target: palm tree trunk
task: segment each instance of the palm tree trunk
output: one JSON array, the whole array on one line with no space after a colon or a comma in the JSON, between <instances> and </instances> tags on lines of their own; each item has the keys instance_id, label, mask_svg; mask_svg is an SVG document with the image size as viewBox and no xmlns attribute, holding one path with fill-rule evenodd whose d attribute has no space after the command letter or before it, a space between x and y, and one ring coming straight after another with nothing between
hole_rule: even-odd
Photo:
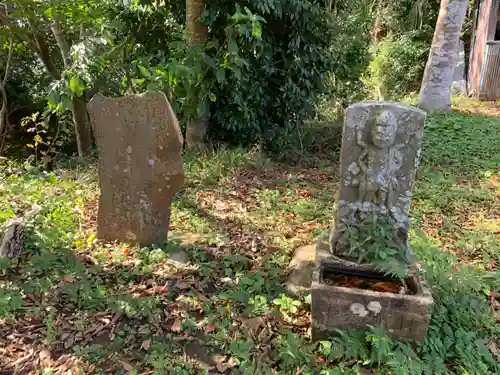
<instances>
[{"instance_id":1,"label":"palm tree trunk","mask_svg":"<svg viewBox=\"0 0 500 375\"><path fill-rule=\"evenodd\" d=\"M201 24L199 20L205 9L205 0L186 0L186 25L188 41L188 46L197 46L204 45L208 40L208 28ZM185 137L186 149L194 151L203 151L206 147L204 140L208 126L208 119L204 118L198 118L189 120L186 127L186 133Z\"/></svg>"},{"instance_id":2,"label":"palm tree trunk","mask_svg":"<svg viewBox=\"0 0 500 375\"><path fill-rule=\"evenodd\" d=\"M451 111L451 101L450 99L453 76L459 53L459 42L468 6L468 0L441 0L441 5L435 31L429 56L422 81L419 106L426 111L440 110L447 111Z\"/></svg>"}]
</instances>

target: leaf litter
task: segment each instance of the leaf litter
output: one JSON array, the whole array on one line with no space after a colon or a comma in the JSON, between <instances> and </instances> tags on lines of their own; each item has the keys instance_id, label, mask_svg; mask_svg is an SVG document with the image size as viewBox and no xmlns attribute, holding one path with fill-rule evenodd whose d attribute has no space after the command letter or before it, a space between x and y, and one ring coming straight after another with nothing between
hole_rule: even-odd
<instances>
[{"instance_id":1,"label":"leaf litter","mask_svg":"<svg viewBox=\"0 0 500 375\"><path fill-rule=\"evenodd\" d=\"M62 275L53 290L41 287L33 293L24 293L21 308L0 321L0 367L21 373L38 373L45 368L51 368L56 375L72 369L74 373L90 374L100 371L111 372L121 370L151 374L163 363L200 365L197 361L182 354L185 343L197 343L208 352L223 352L212 356L213 362L209 369L223 374L239 366L236 358L252 357L276 370L276 350L280 337L287 331L298 333L304 337L309 335L310 311L302 305L296 313L281 311L270 302L279 292L285 263L276 261L299 244L311 242L318 232L329 227L324 217L308 218L309 213L297 211L294 207L299 202L315 201L318 211L328 211L333 203L329 195L318 200L318 187L333 193L337 188L336 166L304 168L300 166L275 165L241 172L220 181L224 189L211 190L195 184L185 191L198 205L214 232L223 233L227 240L217 245L206 243L201 236L189 251L193 251L192 267L182 268L163 260L149 265L138 259L136 249L125 250L118 244L84 240L83 246L77 246L72 260L56 268ZM90 239L95 230L98 201L92 196L83 206L71 211L71 217L77 221L81 237ZM32 264L28 253L10 273L20 283L41 280L48 275L44 269ZM440 238L444 220L441 214L429 213L423 222L423 227L436 238ZM490 294L492 310L498 314L500 301L496 294ZM60 294L59 289L63 286L75 287L75 295ZM182 235L183 221L172 223L172 229ZM498 351L498 343L492 342L489 347L492 352ZM293 373L302 375L305 367L296 367ZM259 275L271 275L262 285ZM242 267L235 265L236 255L242 260ZM382 285L383 289L395 290L396 286ZM204 292L209 284L213 290L209 293ZM465 211L455 210L462 218ZM227 278L231 283L221 282Z\"/></svg>"}]
</instances>

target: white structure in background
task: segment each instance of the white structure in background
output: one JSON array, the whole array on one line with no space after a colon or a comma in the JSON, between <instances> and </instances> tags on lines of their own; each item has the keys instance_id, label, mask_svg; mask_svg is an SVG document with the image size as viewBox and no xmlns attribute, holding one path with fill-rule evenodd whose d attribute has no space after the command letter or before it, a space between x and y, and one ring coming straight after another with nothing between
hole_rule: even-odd
<instances>
[{"instance_id":1,"label":"white structure in background","mask_svg":"<svg viewBox=\"0 0 500 375\"><path fill-rule=\"evenodd\" d=\"M455 68L453 80L451 88L451 94L454 96L463 95L467 95L467 85L465 75L465 53L464 44L462 40L460 40L459 45L459 55L457 60L457 64Z\"/></svg>"}]
</instances>

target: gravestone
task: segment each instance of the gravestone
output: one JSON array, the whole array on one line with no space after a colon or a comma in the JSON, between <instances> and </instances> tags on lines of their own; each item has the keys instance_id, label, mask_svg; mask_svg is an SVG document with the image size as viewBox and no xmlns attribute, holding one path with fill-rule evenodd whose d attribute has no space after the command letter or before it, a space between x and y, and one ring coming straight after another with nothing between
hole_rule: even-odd
<instances>
[{"instance_id":1,"label":"gravestone","mask_svg":"<svg viewBox=\"0 0 500 375\"><path fill-rule=\"evenodd\" d=\"M141 95L132 95L119 98L108 98L98 94L89 102L88 106L99 154L99 181L101 192L97 223L97 235L100 239L113 241L134 242L144 245L162 243L167 240L169 226L172 196L181 189L184 179L182 157L183 138L177 119L165 95L157 92L148 92Z\"/></svg>"},{"instance_id":2,"label":"gravestone","mask_svg":"<svg viewBox=\"0 0 500 375\"><path fill-rule=\"evenodd\" d=\"M368 219L374 215L387 221L395 234L400 246L404 248L401 255L408 264L412 261L408 245L409 215L412 193L411 192L419 162L421 143L426 115L423 110L391 102L368 102L356 103L348 108L343 132L341 158L341 182L335 207L334 222L331 228L329 239L330 252L347 264L354 263L359 267L359 254L350 252L350 243L346 240L347 228L357 228L364 219Z\"/></svg>"},{"instance_id":3,"label":"gravestone","mask_svg":"<svg viewBox=\"0 0 500 375\"><path fill-rule=\"evenodd\" d=\"M312 303L313 339L320 339L326 337L337 329L365 329L369 325L383 325L394 337L421 340L425 337L432 311L432 296L422 279L415 277L408 280L411 292L405 295L331 285L325 282L326 268L333 265L338 269L358 272L375 271L374 259L367 256L370 238L363 231L367 224L391 233L390 247L396 249L392 259L408 268L415 266L408 243L412 190L419 161L426 114L419 109L392 102L368 101L354 104L347 109L343 131L340 174L341 181L334 211L334 220L329 233L319 239L316 247L315 268L312 275ZM354 232L356 243L351 240Z\"/></svg>"}]
</instances>

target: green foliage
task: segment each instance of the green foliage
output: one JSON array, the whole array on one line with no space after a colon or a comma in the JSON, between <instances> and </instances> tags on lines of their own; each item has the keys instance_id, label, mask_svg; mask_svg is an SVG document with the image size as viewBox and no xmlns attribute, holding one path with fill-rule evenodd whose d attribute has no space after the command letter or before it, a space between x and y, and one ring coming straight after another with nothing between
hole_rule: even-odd
<instances>
[{"instance_id":1,"label":"green foliage","mask_svg":"<svg viewBox=\"0 0 500 375\"><path fill-rule=\"evenodd\" d=\"M108 7L102 16L103 25L113 24L116 28L112 38L104 38L112 47L106 58L92 58L93 64L86 64L87 69L80 69L69 78L69 90L77 95L81 91L75 76L87 87L94 87L111 95L148 90L160 90L166 92L183 125L191 118L210 118L211 135L218 140L247 145L261 141L269 145L295 130L297 125L313 113L316 97L324 90L324 79L333 66L330 44L334 34L330 18L324 16L323 7L316 1L288 0L258 1L210 1L201 19L210 29L210 42L203 48L188 47L182 32L184 19L184 1L171 1L160 7L156 2L142 3L133 2L125 7ZM116 75L122 87L101 88L99 82L109 82L109 76ZM80 72L91 72L93 82L83 79ZM336 64L343 73L350 61L343 61ZM97 78L106 73L107 80ZM112 65L110 70L101 67ZM61 87L57 91L66 90Z\"/></svg>"},{"instance_id":2,"label":"green foliage","mask_svg":"<svg viewBox=\"0 0 500 375\"><path fill-rule=\"evenodd\" d=\"M471 116L465 113L453 113L451 114L437 114L429 118L426 127L426 135L423 146L423 158L428 164L444 166L456 174L467 175L468 179L476 180L483 177L491 177L495 174L496 168L500 162L500 155L494 143L500 141L498 120L494 117L484 116ZM460 103L458 98L456 104Z\"/></svg>"},{"instance_id":3,"label":"green foliage","mask_svg":"<svg viewBox=\"0 0 500 375\"><path fill-rule=\"evenodd\" d=\"M61 117L71 109L73 97L83 97L87 100L96 92L116 96L148 90L160 90L166 92L182 124L193 118L209 118L211 137L218 141L247 145L258 143L278 149L291 143L303 122L314 114L319 95L327 91L328 97L323 96L321 106L325 108L346 106L352 100L361 98L360 76L368 61L366 32L369 28L369 6L362 1L327 13L321 0L281 0L209 1L201 21L210 29L209 42L204 48L188 47L184 36L185 2L180 0L167 1L83 2L21 0L22 5L9 18L8 27L2 29L6 36L30 35L25 27L16 27L16 19L23 19L23 25L34 24L36 33L46 42L50 56L41 65L38 59L40 52L31 39L19 38L14 59L20 62L13 70L9 84L25 91L9 89L15 102L19 102L16 92L25 92L26 97L36 99L36 110L47 114L40 105L45 100L53 116ZM69 57L63 61L50 26L56 15L69 48ZM29 85L22 83L25 75L35 84ZM55 69L49 69L51 60Z\"/></svg>"},{"instance_id":4,"label":"green foliage","mask_svg":"<svg viewBox=\"0 0 500 375\"><path fill-rule=\"evenodd\" d=\"M420 87L421 82L430 45L429 41L423 41L415 38L413 33L399 35L382 40L381 42L372 47L373 60L369 64L366 75L365 82L370 90L372 96L378 99L389 100L396 100L404 96L417 93Z\"/></svg>"},{"instance_id":5,"label":"green foliage","mask_svg":"<svg viewBox=\"0 0 500 375\"><path fill-rule=\"evenodd\" d=\"M330 19L318 2L298 0L253 0L243 2L253 14L259 14L266 21L257 29L260 36L258 44L254 35L254 29L239 34L234 49L244 61L238 73L216 86L214 92L217 100L211 103L212 134L225 141L248 144L258 141L279 148L282 136L295 131L296 126L313 113L315 100L324 88L326 73L332 70L332 56L329 49L333 34L329 24ZM211 26L213 40L223 40L227 24L223 17L224 14L234 14L237 2L232 1L218 0L209 2L204 17L205 22Z\"/></svg>"},{"instance_id":6,"label":"green foliage","mask_svg":"<svg viewBox=\"0 0 500 375\"><path fill-rule=\"evenodd\" d=\"M363 90L369 97L377 99L397 100L413 93L418 92L427 59L440 6L440 0L403 0L391 1L384 0L375 2L371 1L364 2L368 8L366 12L368 15L363 23L371 37L370 44L371 61L365 72L363 80L367 87Z\"/></svg>"},{"instance_id":7,"label":"green foliage","mask_svg":"<svg viewBox=\"0 0 500 375\"><path fill-rule=\"evenodd\" d=\"M299 308L302 307L302 302L298 300L295 300L283 294L278 298L273 301L274 304L278 306L283 312L294 315L297 314Z\"/></svg>"},{"instance_id":8,"label":"green foliage","mask_svg":"<svg viewBox=\"0 0 500 375\"><path fill-rule=\"evenodd\" d=\"M0 319L10 315L21 307L23 303L23 297L17 287L11 283L0 283Z\"/></svg>"},{"instance_id":9,"label":"green foliage","mask_svg":"<svg viewBox=\"0 0 500 375\"><path fill-rule=\"evenodd\" d=\"M170 53L163 56L142 56L132 63L136 65L140 78L135 80L132 84L135 90L153 90L166 91L170 97L175 99L174 108L180 115L184 123L188 120L194 118L206 118L210 116L210 102L217 102L216 85L227 84L227 78L233 76L237 82L241 77L241 70L246 61L240 56L238 41L242 36L249 35L256 47L261 39L261 22L266 22L263 18L251 13L248 8L242 9L237 7L235 12L231 17L227 17L227 23L221 40L213 39L203 48L195 47L190 47L178 41L174 50L170 45ZM158 65L150 65L159 59Z\"/></svg>"},{"instance_id":10,"label":"green foliage","mask_svg":"<svg viewBox=\"0 0 500 375\"><path fill-rule=\"evenodd\" d=\"M373 15L376 17L376 22L380 27L384 29L387 35L394 35L404 33L410 31L418 30L422 38L428 40L432 39L433 32L436 22L440 7L440 0L399 0L397 1L383 0L378 3Z\"/></svg>"},{"instance_id":11,"label":"green foliage","mask_svg":"<svg viewBox=\"0 0 500 375\"><path fill-rule=\"evenodd\" d=\"M342 229L337 248L341 252L337 255L350 259L358 263L366 263L374 265L377 269L387 274L403 279L408 275L408 251L404 239L398 238L398 233L394 231L392 221L389 217L372 215L360 219L355 226L347 225Z\"/></svg>"},{"instance_id":12,"label":"green foliage","mask_svg":"<svg viewBox=\"0 0 500 375\"><path fill-rule=\"evenodd\" d=\"M364 98L365 94L361 78L370 60L369 45L369 36L371 18L369 2L358 0L344 3L338 2L331 14L332 20L329 25L335 36L330 45L330 52L333 65L325 78L327 87L326 93L321 95L318 105L318 118L328 120L342 113L342 110L354 102Z\"/></svg>"},{"instance_id":13,"label":"green foliage","mask_svg":"<svg viewBox=\"0 0 500 375\"><path fill-rule=\"evenodd\" d=\"M42 119L37 111L30 116L22 119L21 122L21 127L31 138L26 145L27 148L33 150L33 154L36 162L41 161L45 163L49 162L53 157L67 145L73 143L74 139L72 129L64 119L64 117L60 117L56 127L51 127L51 118L57 115L50 113Z\"/></svg>"}]
</instances>

